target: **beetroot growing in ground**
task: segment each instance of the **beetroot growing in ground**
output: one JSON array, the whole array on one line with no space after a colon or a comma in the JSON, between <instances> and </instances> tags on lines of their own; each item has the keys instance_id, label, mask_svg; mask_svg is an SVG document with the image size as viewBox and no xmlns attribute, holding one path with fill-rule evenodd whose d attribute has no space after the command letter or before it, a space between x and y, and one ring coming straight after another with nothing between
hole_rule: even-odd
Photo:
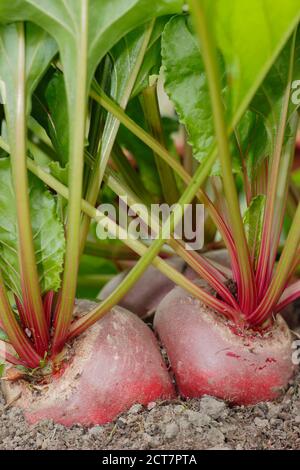
<instances>
[{"instance_id":1,"label":"beetroot growing in ground","mask_svg":"<svg viewBox=\"0 0 300 470\"><path fill-rule=\"evenodd\" d=\"M51 377L49 383L30 385L27 381L9 382L3 381L8 403L21 393L21 397L14 404L23 410L26 418L31 424L46 418L68 426L78 423L84 425L102 424L111 421L120 413L129 408L135 403L145 404L160 398L172 398L174 394L174 389L154 336L148 327L135 315L120 307L115 307L111 312L77 339L75 340L69 353L71 356L57 376Z\"/></svg>"},{"instance_id":2,"label":"beetroot growing in ground","mask_svg":"<svg viewBox=\"0 0 300 470\"><path fill-rule=\"evenodd\" d=\"M278 0L275 8L265 8L264 2L236 1L232 10L225 0L210 2L202 0L134 0L58 2L31 0L0 2L0 188L0 359L0 373L5 375L7 397L23 409L31 423L46 417L65 424L90 424L107 422L137 401L143 403L161 397L171 397L174 391L154 336L139 317L115 307L119 302L143 318L159 306L154 323L169 355L180 392L188 397L209 393L237 403L251 403L276 397L292 375L289 331L277 312L300 296L300 281L295 279L300 262L300 198L298 193L299 175L292 175L299 118L298 88L300 3ZM102 301L85 315L74 317L75 296L90 297L128 261L132 269L116 278L102 293ZM163 115L156 74L163 69L164 88L174 106L172 120ZM225 248L229 263L216 263L203 256L209 246ZM184 144L177 155L173 136L182 136ZM174 255L175 267L164 259ZM169 291L176 284L183 290Z\"/></svg>"},{"instance_id":3,"label":"beetroot growing in ground","mask_svg":"<svg viewBox=\"0 0 300 470\"><path fill-rule=\"evenodd\" d=\"M278 315L273 326L264 333L245 330L238 331L236 325L231 325L221 316L213 311L178 287L172 290L159 305L155 317L155 328L167 352L180 394L188 398L201 396L206 394L215 396L237 404L251 404L266 400L276 399L284 389L293 374L294 368L291 358L291 345L292 341L289 329L282 317Z\"/></svg>"}]
</instances>

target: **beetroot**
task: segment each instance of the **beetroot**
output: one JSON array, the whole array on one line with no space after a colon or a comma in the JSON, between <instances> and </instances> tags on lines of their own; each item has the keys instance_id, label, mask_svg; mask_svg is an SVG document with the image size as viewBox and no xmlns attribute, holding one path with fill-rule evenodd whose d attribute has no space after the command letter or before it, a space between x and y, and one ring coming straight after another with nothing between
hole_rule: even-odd
<instances>
[{"instance_id":1,"label":"beetroot","mask_svg":"<svg viewBox=\"0 0 300 470\"><path fill-rule=\"evenodd\" d=\"M158 270L154 266L150 266L133 287L123 298L120 302L121 306L129 310L143 318L154 312L159 303L165 296L168 292L174 288L174 283ZM122 272L116 276L104 286L99 295L99 299L102 300L109 296L125 277L128 272ZM183 270L185 265L184 261L177 257L173 257L167 262L179 271Z\"/></svg>"},{"instance_id":2,"label":"beetroot","mask_svg":"<svg viewBox=\"0 0 300 470\"><path fill-rule=\"evenodd\" d=\"M174 389L160 353L155 337L149 328L135 315L119 307L116 307L101 320L75 340L70 350L71 356L58 375L53 375L50 382L44 385L29 386L28 381L5 382L4 389L8 402L12 401L21 394L21 396L14 404L22 409L29 423L34 423L45 418L52 419L56 422L68 426L78 423L84 425L102 424L113 420L118 414L127 409L136 402L144 404L159 398L169 398L174 396Z\"/></svg>"},{"instance_id":3,"label":"beetroot","mask_svg":"<svg viewBox=\"0 0 300 470\"><path fill-rule=\"evenodd\" d=\"M248 331L238 331L236 326L230 324L221 316L205 306L201 302L187 294L183 289L177 287L170 292L160 304L155 315L155 327L166 350L174 373L179 391L184 397L198 397L206 394L218 397L237 404L253 404L261 401L275 399L286 386L293 373L294 369L292 362L291 336L288 327L280 315L277 316L273 326L263 334L258 332Z\"/></svg>"}]
</instances>

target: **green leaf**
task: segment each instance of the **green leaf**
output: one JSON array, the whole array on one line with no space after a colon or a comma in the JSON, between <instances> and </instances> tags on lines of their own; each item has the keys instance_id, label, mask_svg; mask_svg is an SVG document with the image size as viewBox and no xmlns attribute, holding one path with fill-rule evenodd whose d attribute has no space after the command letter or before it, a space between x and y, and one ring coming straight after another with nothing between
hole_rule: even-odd
<instances>
[{"instance_id":1,"label":"green leaf","mask_svg":"<svg viewBox=\"0 0 300 470\"><path fill-rule=\"evenodd\" d=\"M30 200L31 220L33 231L35 253L42 294L51 290L57 291L59 289L61 282L60 276L63 268L63 262L65 247L64 231L61 223L56 214L56 203L54 197L36 177L30 175L29 180ZM0 202L0 264L6 285L21 299L21 290L17 246L17 222L15 204L15 196L11 176L10 161L7 157L0 160L0 181L1 185Z\"/></svg>"},{"instance_id":2,"label":"green leaf","mask_svg":"<svg viewBox=\"0 0 300 470\"><path fill-rule=\"evenodd\" d=\"M282 0L275 2L268 0L233 0L229 2L225 0L220 0L216 2L206 2L211 11L209 15L215 32L215 37L219 53L219 63L222 76L222 89L229 132L233 130L246 110L259 86L281 50L299 21L300 15L300 6L298 0L293 0L287 4ZM171 19L164 31L162 41L162 54L165 71L165 87L174 104L180 119L186 126L195 157L200 161L207 156L215 145L215 140L208 86L203 61L199 52L197 40L187 17L178 16Z\"/></svg>"},{"instance_id":3,"label":"green leaf","mask_svg":"<svg viewBox=\"0 0 300 470\"><path fill-rule=\"evenodd\" d=\"M277 58L255 95L249 106L249 109L242 118L237 128L242 152L246 158L248 173L251 182L255 179L257 172L265 158L272 156L275 146L282 107L285 92L288 85L288 74L291 50L291 41L289 41ZM293 80L300 76L300 29L296 40L295 59L294 63ZM286 130L286 140L287 142L291 132L289 123L293 114L297 111L297 105L290 101Z\"/></svg>"},{"instance_id":4,"label":"green leaf","mask_svg":"<svg viewBox=\"0 0 300 470\"><path fill-rule=\"evenodd\" d=\"M136 81L132 94L132 98L140 94L149 84L149 77L153 75L158 75L160 70L161 64L161 36L169 17L157 18L143 62L138 75Z\"/></svg>"},{"instance_id":5,"label":"green leaf","mask_svg":"<svg viewBox=\"0 0 300 470\"><path fill-rule=\"evenodd\" d=\"M57 46L54 40L44 31L37 26L31 23L27 23L25 31L26 75L27 109L28 114L31 106L30 99L31 95L48 66L51 60L57 51ZM16 25L12 24L7 26L0 26L0 79L2 80L4 89L4 99L6 107L6 120L11 123L12 118L15 114L17 108L16 99L17 101L16 84L18 78L16 75L17 69L16 65L18 61L18 35Z\"/></svg>"},{"instance_id":6,"label":"green leaf","mask_svg":"<svg viewBox=\"0 0 300 470\"><path fill-rule=\"evenodd\" d=\"M190 22L188 17L177 16L171 19L167 25L163 34L162 41L162 53L165 81L165 88L175 106L180 122L184 124L189 134L189 143L192 145L195 158L200 161L205 158L214 144L214 129L212 113L210 102L208 84L206 78L204 63L200 55L196 38L192 32Z\"/></svg>"},{"instance_id":7,"label":"green leaf","mask_svg":"<svg viewBox=\"0 0 300 470\"><path fill-rule=\"evenodd\" d=\"M287 2L283 0L230 0L221 0L212 3L215 8L213 20L215 27L216 42L224 57L226 65L227 79L229 90L228 107L231 120L236 113L241 118L240 109L246 108L263 79L281 50L296 27L300 18L300 5L298 0L291 0Z\"/></svg>"},{"instance_id":8,"label":"green leaf","mask_svg":"<svg viewBox=\"0 0 300 470\"><path fill-rule=\"evenodd\" d=\"M52 175L62 183L67 186L68 186L68 165L67 163L66 167L61 167L60 163L55 161L56 162L53 161L49 163L49 168Z\"/></svg>"},{"instance_id":9,"label":"green leaf","mask_svg":"<svg viewBox=\"0 0 300 470\"><path fill-rule=\"evenodd\" d=\"M136 137L123 126L120 127L117 139L121 147L122 147L132 154L138 165L140 177L147 191L155 197L160 199L161 195L161 187L153 153L145 144ZM134 121L139 123L144 129L146 126L144 116L139 100L136 98L131 100L127 108L127 113Z\"/></svg>"},{"instance_id":10,"label":"green leaf","mask_svg":"<svg viewBox=\"0 0 300 470\"><path fill-rule=\"evenodd\" d=\"M298 189L300 189L300 169L296 169L292 174L292 180L294 184L295 184Z\"/></svg>"},{"instance_id":11,"label":"green leaf","mask_svg":"<svg viewBox=\"0 0 300 470\"><path fill-rule=\"evenodd\" d=\"M264 117L253 110L248 109L236 127L235 132L239 147L240 148L235 147L235 152L246 161L246 166L250 181L254 180L257 174L257 172L265 158L266 158L270 155L272 146L271 141L269 138L268 131Z\"/></svg>"},{"instance_id":12,"label":"green leaf","mask_svg":"<svg viewBox=\"0 0 300 470\"><path fill-rule=\"evenodd\" d=\"M90 299L95 300L101 288L104 285L103 282L98 284L94 285L90 283L85 283L84 281L86 277L88 278L94 276L104 277L107 275L116 275L118 271L115 266L114 262L102 258L98 256L82 255L79 270L79 279L77 289L77 295L79 298ZM113 241L112 246L113 248Z\"/></svg>"},{"instance_id":13,"label":"green leaf","mask_svg":"<svg viewBox=\"0 0 300 470\"><path fill-rule=\"evenodd\" d=\"M87 62L88 74L87 84L89 84L100 61L119 39L138 26L156 17L181 12L183 0L132 0L87 0L88 17L84 19L81 4L82 0L15 0L11 2L0 2L0 17L2 22L21 21L28 20L34 22L50 33L56 40L58 44L64 69L67 79L67 88L70 101L76 94L74 74L78 57L78 45L81 38L79 32L83 29L87 28L88 34L88 58ZM85 28L81 28L84 21Z\"/></svg>"},{"instance_id":14,"label":"green leaf","mask_svg":"<svg viewBox=\"0 0 300 470\"><path fill-rule=\"evenodd\" d=\"M243 220L250 253L252 256L254 261L256 261L259 254L260 245L262 236L262 232L266 199L265 195L259 195L252 199L250 205L245 212Z\"/></svg>"},{"instance_id":15,"label":"green leaf","mask_svg":"<svg viewBox=\"0 0 300 470\"><path fill-rule=\"evenodd\" d=\"M69 149L69 125L67 99L63 74L56 72L49 82L45 92L45 99L48 111L47 115L48 121L48 132L54 147L59 157L60 161L64 167L68 161Z\"/></svg>"}]
</instances>

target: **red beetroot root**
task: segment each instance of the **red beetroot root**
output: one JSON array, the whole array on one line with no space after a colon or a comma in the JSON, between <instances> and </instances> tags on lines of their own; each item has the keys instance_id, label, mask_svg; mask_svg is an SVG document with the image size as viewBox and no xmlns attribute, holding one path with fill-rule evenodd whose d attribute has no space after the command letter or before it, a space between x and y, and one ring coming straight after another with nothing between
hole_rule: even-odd
<instances>
[{"instance_id":1,"label":"red beetroot root","mask_svg":"<svg viewBox=\"0 0 300 470\"><path fill-rule=\"evenodd\" d=\"M285 322L279 314L274 325L265 335L248 331L241 334L234 332L225 319L189 295L182 288L175 288L166 296L157 309L154 324L162 342L166 349L176 380L179 391L184 397L199 397L206 394L218 397L237 404L253 404L262 401L276 399L286 386L294 371L294 367L292 363L291 335Z\"/></svg>"},{"instance_id":2,"label":"red beetroot root","mask_svg":"<svg viewBox=\"0 0 300 470\"><path fill-rule=\"evenodd\" d=\"M6 382L4 391L9 402L21 394L21 396L14 404L22 409L28 422L34 423L43 419L51 419L66 426L70 426L77 423L85 425L103 424L112 420L120 413L128 408L136 402L144 404L160 398L170 398L174 396L174 389L160 353L155 337L149 328L135 315L119 307L116 307L86 332L74 341L72 348L72 358L66 365L63 373L54 378L46 385L33 388L23 379L15 383Z\"/></svg>"}]
</instances>

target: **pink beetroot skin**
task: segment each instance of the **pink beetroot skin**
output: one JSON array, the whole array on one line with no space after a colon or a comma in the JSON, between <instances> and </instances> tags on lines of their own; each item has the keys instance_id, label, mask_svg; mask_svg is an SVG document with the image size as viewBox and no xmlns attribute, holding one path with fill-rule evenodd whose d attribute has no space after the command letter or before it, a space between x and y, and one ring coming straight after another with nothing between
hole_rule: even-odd
<instances>
[{"instance_id":1,"label":"pink beetroot skin","mask_svg":"<svg viewBox=\"0 0 300 470\"><path fill-rule=\"evenodd\" d=\"M75 341L71 351L72 357L61 374L53 378L49 384L32 389L24 379L16 383L6 382L5 391L8 402L21 394L21 398L13 404L23 409L26 418L29 423L34 423L43 419L51 419L66 426L70 426L77 423L88 426L98 424L103 424L112 420L120 413L129 408L135 403L145 404L160 398L170 398L174 396L174 390L154 336L150 329L135 315L119 307L115 308Z\"/></svg>"},{"instance_id":2,"label":"pink beetroot skin","mask_svg":"<svg viewBox=\"0 0 300 470\"><path fill-rule=\"evenodd\" d=\"M227 321L197 300L193 298L182 289L177 287L170 292L159 305L156 313L154 325L165 348L169 357L179 391L184 397L199 397L206 394L221 398L236 404L244 405L256 403L277 398L286 386L294 371L292 362L291 335L285 322L279 314L272 328L263 334L247 331L237 334L235 328L230 328Z\"/></svg>"}]
</instances>

